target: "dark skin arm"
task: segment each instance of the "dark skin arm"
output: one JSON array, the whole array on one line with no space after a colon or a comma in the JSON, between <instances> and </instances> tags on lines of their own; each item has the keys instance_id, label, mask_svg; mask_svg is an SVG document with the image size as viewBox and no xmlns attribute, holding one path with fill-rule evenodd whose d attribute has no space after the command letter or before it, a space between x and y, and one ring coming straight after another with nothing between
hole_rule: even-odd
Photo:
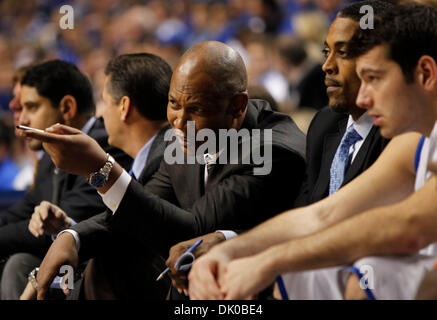
<instances>
[{"instance_id":1,"label":"dark skin arm","mask_svg":"<svg viewBox=\"0 0 437 320\"><path fill-rule=\"evenodd\" d=\"M203 239L203 242L192 252L196 258L200 257L207 252L214 246L226 240L223 234L219 232L214 232L209 234L208 234L185 241L179 243L171 247L169 257L166 262L166 266L170 268L170 276L172 280L172 284L180 293L184 292L188 296L188 276L187 272L177 271L174 266L176 262L182 254L188 250L198 239Z\"/></svg>"}]
</instances>

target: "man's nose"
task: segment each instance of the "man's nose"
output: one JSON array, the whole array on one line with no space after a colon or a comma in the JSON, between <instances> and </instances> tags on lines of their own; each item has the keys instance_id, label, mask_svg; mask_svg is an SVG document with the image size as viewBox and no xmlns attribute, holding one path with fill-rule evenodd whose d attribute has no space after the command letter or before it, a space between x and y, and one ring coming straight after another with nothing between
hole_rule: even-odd
<instances>
[{"instance_id":1,"label":"man's nose","mask_svg":"<svg viewBox=\"0 0 437 320\"><path fill-rule=\"evenodd\" d=\"M10 101L9 105L9 109L15 112L20 111L22 108L20 102L19 96L14 96L14 98Z\"/></svg>"},{"instance_id":2,"label":"man's nose","mask_svg":"<svg viewBox=\"0 0 437 320\"><path fill-rule=\"evenodd\" d=\"M369 94L365 88L365 86L361 85L361 86L356 99L356 105L361 108L367 109L371 107L372 105L372 101L373 101Z\"/></svg>"},{"instance_id":3,"label":"man's nose","mask_svg":"<svg viewBox=\"0 0 437 320\"><path fill-rule=\"evenodd\" d=\"M182 109L178 111L173 122L173 128L185 131L188 119L190 121L188 113Z\"/></svg>"},{"instance_id":4,"label":"man's nose","mask_svg":"<svg viewBox=\"0 0 437 320\"><path fill-rule=\"evenodd\" d=\"M19 124L22 125L29 126L30 124L30 120L28 116L27 117L27 112L26 112L23 110L21 110L20 115L18 121Z\"/></svg>"},{"instance_id":5,"label":"man's nose","mask_svg":"<svg viewBox=\"0 0 437 320\"><path fill-rule=\"evenodd\" d=\"M333 54L330 53L327 57L325 61L322 66L322 70L327 74L330 75L339 73L338 72L338 68L334 58Z\"/></svg>"}]
</instances>

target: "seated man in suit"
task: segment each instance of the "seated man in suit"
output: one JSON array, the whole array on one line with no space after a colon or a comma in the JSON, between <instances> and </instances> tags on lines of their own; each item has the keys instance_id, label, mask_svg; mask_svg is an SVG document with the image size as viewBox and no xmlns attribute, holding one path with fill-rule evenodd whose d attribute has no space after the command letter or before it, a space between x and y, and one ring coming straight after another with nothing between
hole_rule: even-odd
<instances>
[{"instance_id":1,"label":"seated man in suit","mask_svg":"<svg viewBox=\"0 0 437 320\"><path fill-rule=\"evenodd\" d=\"M148 247L148 251L139 252L134 256L167 255L170 246L178 242L222 228L248 229L292 205L302 181L304 168L304 135L288 116L272 111L264 101L248 100L246 91L247 75L243 60L237 52L225 44L212 41L195 44L182 57L173 74L170 87L167 117L173 128L179 130L177 150L173 144L155 176L143 187L134 181L115 162L104 185L96 186L113 213L109 222L111 231L130 234L141 244ZM69 171L86 176L102 167L107 159L105 153L94 143L78 131L65 126L55 126L42 133L25 133L43 141L57 165ZM47 287L63 264L77 265L79 253L93 250L95 239L92 235L78 232L80 240L79 252L73 236L67 233L60 235L53 244L42 264L37 278L39 299L45 297ZM113 290L118 290L118 296L156 298L147 294L156 284L155 280L159 273L143 271L140 277L132 271L132 256L112 272L112 261L118 261L113 255L104 266ZM201 152L203 145L192 139L191 135L202 132L217 136L224 128L241 136L233 145L239 148L234 154L230 145L224 144L218 153ZM267 157L271 150L271 159L263 163L254 160L262 149ZM172 162L172 154L181 152L183 163ZM193 150L199 154L191 164L184 161L192 154ZM251 152L243 151L241 147L250 142L255 149ZM271 134L271 139L256 139L256 132L266 135ZM282 188L281 181L287 181L288 189ZM76 161L72 158L88 159L85 163ZM229 163L228 156L239 161ZM207 165L198 158L210 160ZM271 169L260 173L266 165ZM195 125L190 127L189 121L194 121ZM216 146L212 138L210 144Z\"/></svg>"},{"instance_id":2,"label":"seated man in suit","mask_svg":"<svg viewBox=\"0 0 437 320\"><path fill-rule=\"evenodd\" d=\"M104 210L104 205L100 197L84 178L79 176L68 174L56 168L48 154L44 153L39 161L34 185L17 204L0 213L0 256L5 257L20 252L20 254L12 256L6 264L2 280L2 297L6 299L17 299L27 283L27 275L33 267L38 265L52 242L52 237L44 235L36 237L36 233L31 233L28 228L32 214L37 211L41 203L50 201L70 214L71 220L65 221L61 228L70 227L73 220L77 222L90 217ZM19 124L36 128L43 129L56 123L64 123L81 130L95 139L106 151L114 154L124 166L129 165L132 159L119 150L108 146L107 141L107 135L102 120L92 117L95 109L90 82L75 65L59 60L53 60L35 66L29 69L21 80L21 87L20 98L23 108L20 115ZM40 141L31 138L26 140L31 150L42 150L42 145ZM17 260L28 262L20 263L17 267Z\"/></svg>"},{"instance_id":3,"label":"seated man in suit","mask_svg":"<svg viewBox=\"0 0 437 320\"><path fill-rule=\"evenodd\" d=\"M108 142L113 146L119 147L134 159L130 173L140 184L145 184L157 170L164 154L164 134L168 128L167 115L167 97L172 72L170 66L162 59L152 54L144 53L140 54L126 54L113 58L108 64L105 69L106 76L102 94L104 103L103 110L103 117L108 133ZM69 216L59 208L51 204L49 209L57 213L45 219L47 226L64 225ZM78 224L77 228L106 224L108 212L106 211ZM44 224L40 227L33 227L29 226L34 232L40 234L57 234L61 229L49 230ZM37 294L31 283L29 283L21 299L30 299ZM87 275L94 272L96 261L90 260L84 273L85 287L87 288ZM110 248L112 253L120 244L120 240L105 238L106 244L98 249L103 252L109 241L113 242ZM35 226L40 225L39 215L32 218ZM126 244L130 239L123 240L125 247L119 250L128 251ZM163 265L162 261L157 261L157 268L161 269ZM41 215L46 216L48 211L42 211ZM101 293L94 292L93 297Z\"/></svg>"},{"instance_id":4,"label":"seated man in suit","mask_svg":"<svg viewBox=\"0 0 437 320\"><path fill-rule=\"evenodd\" d=\"M326 60L322 67L326 75L326 83L328 87L329 107L323 109L317 113L312 121L307 134L306 153L307 166L305 179L295 203L295 207L306 206L325 198L342 186L354 179L373 164L389 141L381 136L379 128L373 125L373 118L368 115L365 109L358 107L355 102L359 90L360 82L355 70L355 59L348 59L341 54L345 47L339 43L347 43L352 36L362 16L359 9L364 5L372 5L374 14L378 16L385 10L391 7L390 3L378 1L362 1L353 4L341 10L331 26L325 44L325 50ZM346 138L347 129L353 127L360 137L351 143L349 147L349 156L350 160L340 179L330 180L333 176L335 167L333 163L335 155L339 153ZM179 244L171 248L170 256L166 265L171 268L172 282L180 290L187 290L187 275L183 272L177 272L174 268L175 262L182 253L197 240L197 238ZM207 236L194 253L196 257L208 251L212 246L226 240L220 233L214 233ZM314 273L307 273L308 281L318 275ZM225 233L228 239L230 233ZM303 294L300 298L306 298Z\"/></svg>"},{"instance_id":5,"label":"seated man in suit","mask_svg":"<svg viewBox=\"0 0 437 320\"><path fill-rule=\"evenodd\" d=\"M15 129L15 134L19 140L17 140L19 147L26 149L21 151L20 162L21 170L14 180L14 186L18 189L23 190L27 190L33 185L35 164L37 160L37 155L43 153L42 149L38 151L33 151L29 148L27 148L26 141L18 136L18 130L15 126L19 125L19 120L22 109L20 101L21 85L21 79L30 68L36 65L34 62L33 64L22 66L15 71L12 79L13 97L9 103L9 109L13 115L13 121Z\"/></svg>"},{"instance_id":6,"label":"seated man in suit","mask_svg":"<svg viewBox=\"0 0 437 320\"><path fill-rule=\"evenodd\" d=\"M144 185L157 170L163 157L165 144L164 135L168 127L166 115L167 99L172 71L170 66L161 58L152 54L142 53L140 54L126 54L113 58L107 65L105 69L106 76L102 95L104 103L102 114L108 134L108 143L123 150L134 159L130 173L138 182ZM43 234L58 234L62 229L49 229L50 226L66 224L68 217L61 209L50 204L48 210L41 211L39 215L34 215L29 228L38 235ZM111 243L110 250L113 254L116 250L128 252L129 241L135 243L127 238L123 240L124 248L120 244L121 240L107 237L100 237L105 244L101 249L100 255L104 256L103 249ZM96 225L105 225L109 213L105 211L77 225L80 233L80 227L91 228ZM99 259L89 261L84 273L84 281L85 289L89 288L87 276L96 269ZM37 295L31 283L29 283L21 299L29 299ZM56 213L45 220L46 224L41 225L40 216L47 217L47 211L52 211ZM162 268L164 262L157 260L155 268ZM94 298L103 293L97 292L89 293ZM147 250L141 247L136 250ZM164 291L168 288L164 287Z\"/></svg>"},{"instance_id":7,"label":"seated man in suit","mask_svg":"<svg viewBox=\"0 0 437 320\"><path fill-rule=\"evenodd\" d=\"M324 287L318 298L342 298L344 293L346 298L363 297L365 288L368 298L395 299L413 299L425 271L433 267L436 255L437 226L436 177L427 172L427 162L436 159L437 81L437 11L422 5L411 4L402 6L394 6L375 19L375 28L363 30L359 28L347 47L348 57L357 57L357 72L362 82L357 98L357 105L367 109L375 118L374 124L380 126L383 137L394 137L373 165L361 175L331 196L310 206L293 210L280 215L244 234L217 246L195 262L189 275L189 297L207 297L237 299L248 297L262 289L282 273L293 272L289 282L285 283L284 297L288 291L290 299L300 295L295 289L302 271L329 267L356 262L347 272L328 279L329 285ZM417 131L427 137L421 151L420 134L402 132ZM362 273L373 267L373 272L363 279ZM386 255L386 257L373 257L357 260L370 255ZM406 257L397 257L388 255L411 255ZM370 281L374 284L373 289L369 288ZM218 270L214 275L209 270Z\"/></svg>"}]
</instances>

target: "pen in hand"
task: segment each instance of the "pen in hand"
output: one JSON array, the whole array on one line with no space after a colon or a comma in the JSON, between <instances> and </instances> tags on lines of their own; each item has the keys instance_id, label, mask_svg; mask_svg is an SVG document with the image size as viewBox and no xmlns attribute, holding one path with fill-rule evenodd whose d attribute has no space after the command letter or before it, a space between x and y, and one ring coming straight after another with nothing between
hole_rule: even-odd
<instances>
[{"instance_id":1,"label":"pen in hand","mask_svg":"<svg viewBox=\"0 0 437 320\"><path fill-rule=\"evenodd\" d=\"M181 257L188 253L191 253L193 251L202 243L203 239L200 239L196 241L185 253L181 255ZM157 277L156 281L158 281L163 278L165 274L167 274L170 270L170 268L168 267Z\"/></svg>"},{"instance_id":2,"label":"pen in hand","mask_svg":"<svg viewBox=\"0 0 437 320\"><path fill-rule=\"evenodd\" d=\"M38 132L43 133L45 133L45 131L40 129L30 127L22 125L16 125L16 128L23 130L29 130Z\"/></svg>"}]
</instances>

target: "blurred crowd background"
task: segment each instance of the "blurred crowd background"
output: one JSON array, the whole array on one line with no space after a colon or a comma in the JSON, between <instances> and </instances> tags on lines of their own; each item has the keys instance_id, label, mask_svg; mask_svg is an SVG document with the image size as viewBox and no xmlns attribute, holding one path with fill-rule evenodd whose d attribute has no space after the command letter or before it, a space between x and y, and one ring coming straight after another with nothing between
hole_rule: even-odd
<instances>
[{"instance_id":1,"label":"blurred crowd background","mask_svg":"<svg viewBox=\"0 0 437 320\"><path fill-rule=\"evenodd\" d=\"M249 96L269 100L274 107L292 116L304 132L316 110L328 105L323 72L321 68L323 43L329 24L342 7L353 1L339 0L140 0L101 0L97 1L77 0L68 1L52 0L0 0L0 190L22 190L29 186L18 177L21 171L32 172L34 154L29 154L22 139L17 139L14 134L12 114L8 107L13 95L13 77L16 70L31 63L57 58L77 64L90 78L94 87L98 115L104 76L104 67L111 57L122 53L149 52L162 56L174 67L183 52L197 41L216 40L224 42L237 49L245 60L249 77ZM59 23L62 16L60 9L64 4L71 5L74 10L74 30L62 30Z\"/></svg>"}]
</instances>

